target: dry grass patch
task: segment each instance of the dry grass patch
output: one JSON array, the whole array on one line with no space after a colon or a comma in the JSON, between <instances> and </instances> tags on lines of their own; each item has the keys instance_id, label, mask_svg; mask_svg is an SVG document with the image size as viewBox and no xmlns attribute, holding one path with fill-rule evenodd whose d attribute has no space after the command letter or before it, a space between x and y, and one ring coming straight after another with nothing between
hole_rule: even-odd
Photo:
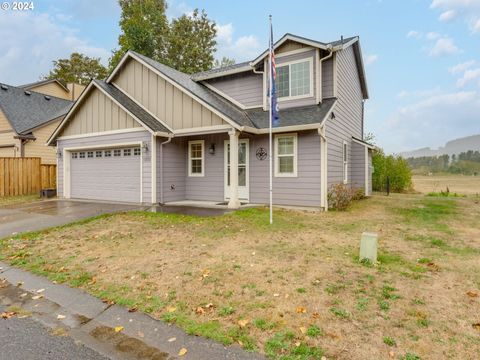
<instances>
[{"instance_id":1,"label":"dry grass patch","mask_svg":"<svg viewBox=\"0 0 480 360\"><path fill-rule=\"evenodd\" d=\"M480 195L480 176L458 175L448 175L434 175L430 176L418 175L414 175L412 178L413 185L415 190L424 193L445 191L448 187L451 193L455 193L469 195Z\"/></svg>"},{"instance_id":2,"label":"dry grass patch","mask_svg":"<svg viewBox=\"0 0 480 360\"><path fill-rule=\"evenodd\" d=\"M480 298L467 295L468 291L480 293L480 243L479 204L470 198L447 199L426 198L418 195L396 195L389 197L379 196L355 203L348 211L317 214L280 210L275 212L275 224L269 227L267 209L250 209L214 218L208 218L139 212L103 216L44 232L25 234L2 242L2 257L13 264L84 289L102 298L149 313L156 317L181 326L189 333L208 337L226 344L238 343L248 350L264 352L269 358L288 359L318 359L322 358L349 359L395 358L474 358L480 350L479 331L471 325L480 322ZM380 234L379 265L358 263L358 245L362 231L374 231Z\"/></svg>"},{"instance_id":3,"label":"dry grass patch","mask_svg":"<svg viewBox=\"0 0 480 360\"><path fill-rule=\"evenodd\" d=\"M24 203L41 200L40 199L39 195L36 194L32 195L12 196L4 197L0 197L0 207L3 206L15 204L17 204Z\"/></svg>"}]
</instances>

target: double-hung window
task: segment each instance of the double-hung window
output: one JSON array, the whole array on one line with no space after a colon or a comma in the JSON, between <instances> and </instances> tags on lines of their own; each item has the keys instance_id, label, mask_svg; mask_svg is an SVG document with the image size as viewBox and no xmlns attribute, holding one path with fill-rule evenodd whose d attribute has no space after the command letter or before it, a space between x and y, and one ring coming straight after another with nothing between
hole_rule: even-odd
<instances>
[{"instance_id":1,"label":"double-hung window","mask_svg":"<svg viewBox=\"0 0 480 360\"><path fill-rule=\"evenodd\" d=\"M313 80L312 75L313 63L312 59L308 59L284 64L276 66L276 89L279 100L284 100L307 97L313 96Z\"/></svg>"},{"instance_id":2,"label":"double-hung window","mask_svg":"<svg viewBox=\"0 0 480 360\"><path fill-rule=\"evenodd\" d=\"M189 141L188 146L188 167L189 165L188 174L191 177L200 177L204 176L204 140L198 140L194 141Z\"/></svg>"},{"instance_id":3,"label":"double-hung window","mask_svg":"<svg viewBox=\"0 0 480 360\"><path fill-rule=\"evenodd\" d=\"M346 184L348 183L348 149L347 144L344 140L343 145L342 157L343 163L343 183Z\"/></svg>"},{"instance_id":4,"label":"double-hung window","mask_svg":"<svg viewBox=\"0 0 480 360\"><path fill-rule=\"evenodd\" d=\"M280 135L275 135L275 177L297 177L297 134L284 134Z\"/></svg>"}]
</instances>

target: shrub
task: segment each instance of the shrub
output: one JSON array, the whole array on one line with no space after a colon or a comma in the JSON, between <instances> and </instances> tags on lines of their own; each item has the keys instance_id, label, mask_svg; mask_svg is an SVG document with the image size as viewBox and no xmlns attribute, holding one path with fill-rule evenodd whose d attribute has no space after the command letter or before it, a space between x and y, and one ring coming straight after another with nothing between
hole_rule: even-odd
<instances>
[{"instance_id":1,"label":"shrub","mask_svg":"<svg viewBox=\"0 0 480 360\"><path fill-rule=\"evenodd\" d=\"M329 208L337 210L346 210L350 204L354 200L359 200L365 198L364 189L360 188L353 188L349 186L344 184L339 183L331 186L328 193L328 202Z\"/></svg>"},{"instance_id":2,"label":"shrub","mask_svg":"<svg viewBox=\"0 0 480 360\"><path fill-rule=\"evenodd\" d=\"M395 192L402 192L411 189L412 185L411 176L411 170L407 161L401 157L392 155L386 156L382 151L378 151L373 154L372 161L374 170L372 176L372 186L374 191L385 191L386 187L387 177L390 181L390 191Z\"/></svg>"}]
</instances>

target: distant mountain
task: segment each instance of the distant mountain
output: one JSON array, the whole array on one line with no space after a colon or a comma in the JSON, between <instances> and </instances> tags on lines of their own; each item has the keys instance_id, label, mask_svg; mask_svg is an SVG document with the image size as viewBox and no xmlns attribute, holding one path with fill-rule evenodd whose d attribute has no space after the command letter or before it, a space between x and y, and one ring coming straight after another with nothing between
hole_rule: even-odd
<instances>
[{"instance_id":1,"label":"distant mountain","mask_svg":"<svg viewBox=\"0 0 480 360\"><path fill-rule=\"evenodd\" d=\"M453 154L457 154L471 150L476 151L480 151L480 133L479 135L475 135L452 140L446 143L444 147L441 147L437 149L432 149L428 147L415 150L411 151L403 152L398 154L405 158L414 157L433 156L437 156L447 154L451 156Z\"/></svg>"}]
</instances>

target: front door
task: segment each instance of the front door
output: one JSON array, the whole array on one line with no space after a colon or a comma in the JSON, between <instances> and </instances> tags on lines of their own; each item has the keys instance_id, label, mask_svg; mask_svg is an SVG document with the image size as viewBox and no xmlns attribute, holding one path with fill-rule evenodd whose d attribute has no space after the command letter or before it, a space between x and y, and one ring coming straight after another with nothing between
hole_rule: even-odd
<instances>
[{"instance_id":1,"label":"front door","mask_svg":"<svg viewBox=\"0 0 480 360\"><path fill-rule=\"evenodd\" d=\"M240 200L249 200L249 144L248 139L239 139L238 156L238 194ZM225 198L227 201L230 197L230 141L226 139L224 148L225 153L224 157L225 161L225 167L224 165L225 173Z\"/></svg>"}]
</instances>

